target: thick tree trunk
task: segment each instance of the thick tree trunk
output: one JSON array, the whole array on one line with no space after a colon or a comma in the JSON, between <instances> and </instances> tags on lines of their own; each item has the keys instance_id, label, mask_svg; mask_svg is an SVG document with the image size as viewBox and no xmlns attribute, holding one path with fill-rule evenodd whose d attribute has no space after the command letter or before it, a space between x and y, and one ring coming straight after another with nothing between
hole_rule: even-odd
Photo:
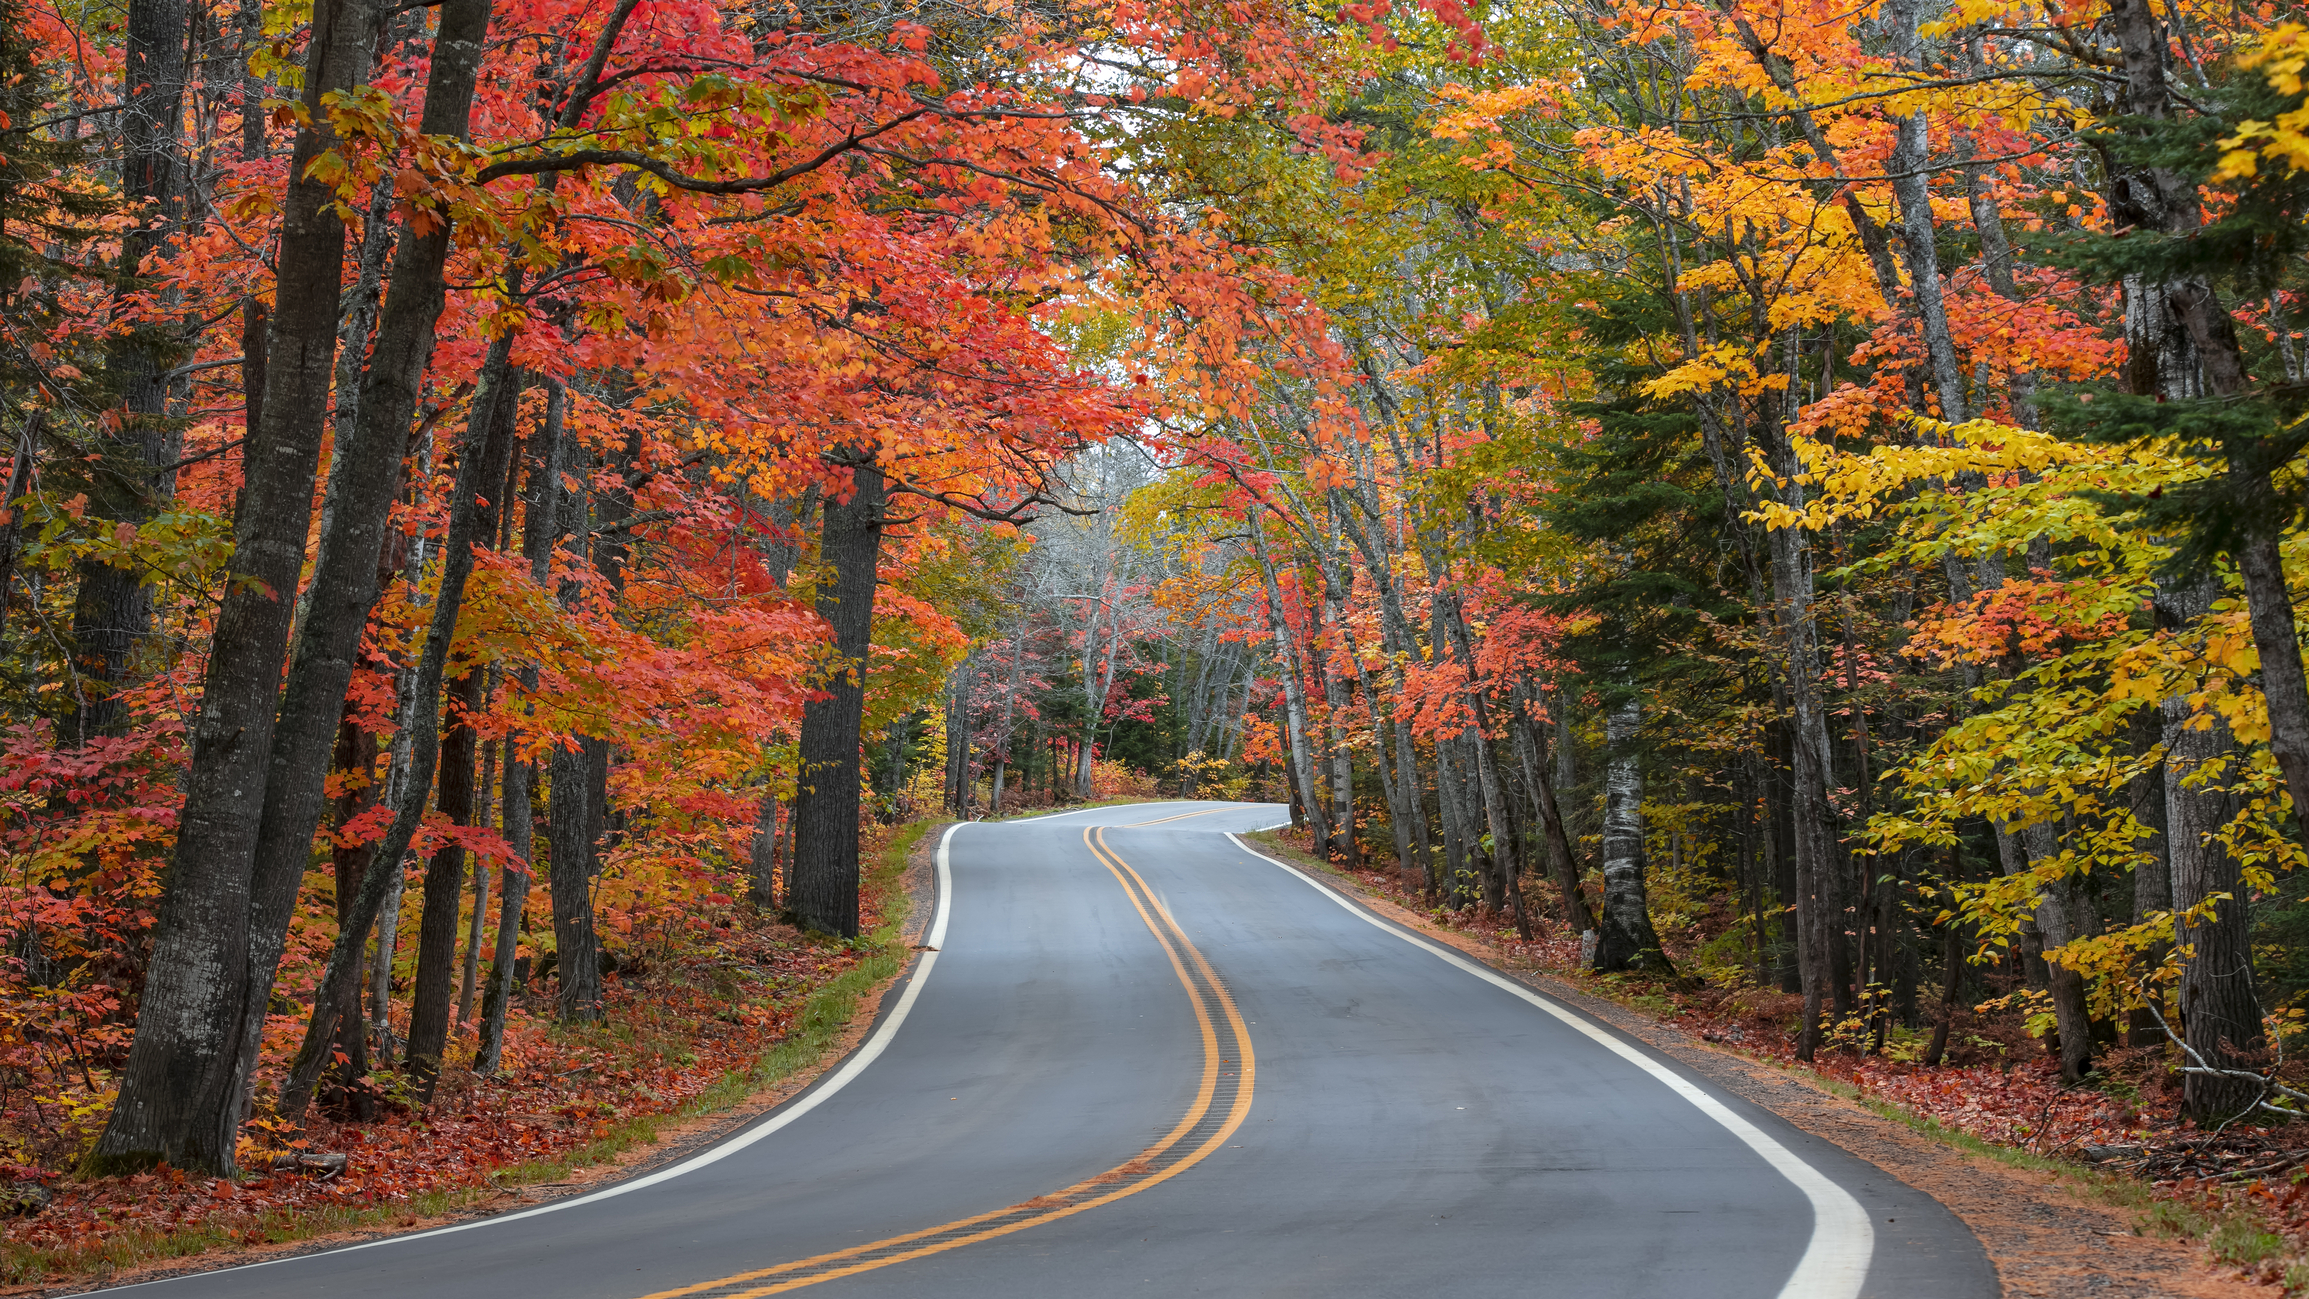
<instances>
[{"instance_id":1,"label":"thick tree trunk","mask_svg":"<svg viewBox=\"0 0 2309 1299\"><path fill-rule=\"evenodd\" d=\"M232 1176L243 1105L243 1057L253 1058L254 1043L244 1043L250 974L250 860L258 832L281 668L303 559L337 324L343 232L329 185L305 178L309 164L335 143L317 98L363 81L372 62L375 17L363 0L319 0L305 76L305 104L313 123L297 134L276 257L276 308L269 332L265 424L252 437L245 457L248 479L195 722L176 851L156 920L153 953L134 1040L111 1117L85 1163L90 1172L115 1172L165 1162L191 1172ZM311 762L325 770L326 744Z\"/></svg>"},{"instance_id":2,"label":"thick tree trunk","mask_svg":"<svg viewBox=\"0 0 2309 1299\"><path fill-rule=\"evenodd\" d=\"M1672 977L1674 972L1649 918L1642 811L1643 786L1636 742L1641 720L1640 705L1631 699L1612 709L1606 720L1608 743L1603 857L1604 891L1593 969L1602 972L1636 969L1662 977Z\"/></svg>"},{"instance_id":3,"label":"thick tree trunk","mask_svg":"<svg viewBox=\"0 0 2309 1299\"><path fill-rule=\"evenodd\" d=\"M2261 1069L2262 1025L2254 979L2246 889L2240 864L2216 836L2230 819L2225 781L2203 769L2233 755L2236 746L2224 720L2214 711L2197 712L2184 694L2163 700L2167 840L2181 969L2178 993L2185 1042L2208 1067ZM2190 1074L2184 1080L2184 1111L2201 1123L2220 1123L2235 1117L2255 1103L2261 1089L2245 1080ZM2168 625L2198 620L2208 612L2218 590L2210 582L2158 596L2158 613ZM2185 918L2200 906L2208 913L2199 920Z\"/></svg>"},{"instance_id":4,"label":"thick tree trunk","mask_svg":"<svg viewBox=\"0 0 2309 1299\"><path fill-rule=\"evenodd\" d=\"M305 854L320 813L322 790L316 767L327 742L326 724L346 689L371 608L379 596L378 565L409 432L444 302L449 226L443 218L426 233L404 232L395 251L390 294L385 299L348 437L335 446L311 584L281 700L279 728L271 738L260 831L254 850L251 914L251 976L243 1013L250 1023L240 1071L244 1080L253 1070L255 1044L293 911ZM492 0L447 0L433 46L421 124L427 135L462 137L468 133L471 105L490 18ZM478 419L512 400L508 336L491 344L473 405ZM466 455L479 455L499 430L475 427L466 437ZM497 473L467 489L471 500L495 491L502 480L502 459ZM470 565L469 555L445 554L446 566Z\"/></svg>"},{"instance_id":5,"label":"thick tree trunk","mask_svg":"<svg viewBox=\"0 0 2309 1299\"><path fill-rule=\"evenodd\" d=\"M559 988L558 1015L563 1022L591 1022L601 1018L603 995L598 937L592 911L592 888L599 845L597 834L601 819L592 803L593 786L590 753L593 741L581 739L576 748L555 748L549 764L551 786L548 808L550 902L556 943L554 967Z\"/></svg>"},{"instance_id":6,"label":"thick tree trunk","mask_svg":"<svg viewBox=\"0 0 2309 1299\"><path fill-rule=\"evenodd\" d=\"M2279 556L2284 524L2292 512L2270 480L2278 458L2292 453L2278 438L2237 437L2224 444L2230 504L2239 525L2233 549L2246 596L2271 731L2269 742L2296 810L2309 822L2309 673L2305 673L2295 613ZM2162 285L2163 304L2190 339L2205 389L2216 397L2239 397L2253 389L2233 319L2207 281L2191 276ZM2169 120L2175 115L2167 80L2168 36L2149 0L2111 0L2109 11L2123 60L2126 83L2121 100L2123 111L2145 120ZM2178 172L2154 167L2115 177L2111 187L2111 219L2186 239L2201 227L2202 211L2195 180Z\"/></svg>"},{"instance_id":7,"label":"thick tree trunk","mask_svg":"<svg viewBox=\"0 0 2309 1299\"><path fill-rule=\"evenodd\" d=\"M825 503L820 559L832 572L818 599L818 612L833 629L835 649L843 665L825 685L826 697L806 703L800 735L800 776L793 812L794 860L786 906L801 927L851 938L859 933L859 878L860 752L865 686L887 487L881 468L870 460L855 468L855 487L848 501Z\"/></svg>"},{"instance_id":8,"label":"thick tree trunk","mask_svg":"<svg viewBox=\"0 0 2309 1299\"><path fill-rule=\"evenodd\" d=\"M2309 829L2309 677L2305 677L2295 613L2280 556L2284 517L2291 511L2275 494L2268 471L2255 465L2256 450L2241 447L2230 450L2230 475L2235 493L2244 507L2238 516L2246 522L2245 533L2234 552L2248 606L2249 622L2260 659L2259 679L2271 726L2270 745L2303 828Z\"/></svg>"}]
</instances>

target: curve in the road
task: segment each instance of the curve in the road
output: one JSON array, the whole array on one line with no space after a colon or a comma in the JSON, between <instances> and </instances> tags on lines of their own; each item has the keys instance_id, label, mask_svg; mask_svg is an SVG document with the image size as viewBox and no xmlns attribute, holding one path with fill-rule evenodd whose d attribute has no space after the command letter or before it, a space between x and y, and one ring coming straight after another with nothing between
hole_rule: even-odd
<instances>
[{"instance_id":1,"label":"curve in the road","mask_svg":"<svg viewBox=\"0 0 2309 1299\"><path fill-rule=\"evenodd\" d=\"M1365 922L1541 1009L1646 1072L1742 1141L1805 1195L1814 1210L1814 1228L1808 1245L1778 1299L1854 1299L1861 1294L1874 1253L1874 1230L1866 1209L1849 1193L1751 1123L1684 1078L1566 1007L1453 951L1383 922L1376 915L1287 863L1254 850L1235 833L1226 836L1242 850L1289 873Z\"/></svg>"},{"instance_id":2,"label":"curve in the road","mask_svg":"<svg viewBox=\"0 0 2309 1299\"><path fill-rule=\"evenodd\" d=\"M1124 1163L1064 1189L1000 1210L854 1247L646 1295L641 1299L757 1299L988 1241L1123 1199L1173 1178L1224 1146L1247 1118L1254 1094L1256 1059L1244 1020L1216 973L1140 876L1103 842L1103 826L1083 831L1083 842L1115 878L1167 957L1193 1006L1201 1033L1204 1061L1198 1094L1184 1117L1164 1138ZM1228 1060L1219 1032L1222 1020L1235 1058ZM1199 812L1133 824L1151 825L1206 814ZM940 847L942 873L947 844Z\"/></svg>"},{"instance_id":3,"label":"curve in the road","mask_svg":"<svg viewBox=\"0 0 2309 1299\"><path fill-rule=\"evenodd\" d=\"M1429 1294L1565 1299L1977 1299L1999 1293L1994 1270L1964 1224L1931 1198L1578 1012L1479 965L1231 837L1278 820L1279 806L1174 801L951 829L937 846L934 918L917 963L854 1054L784 1105L699 1156L584 1196L455 1226L158 1282L181 1299L400 1299L552 1294L564 1299L728 1299L811 1286L831 1299L970 1299L1209 1292L1277 1299L1390 1299Z\"/></svg>"}]
</instances>

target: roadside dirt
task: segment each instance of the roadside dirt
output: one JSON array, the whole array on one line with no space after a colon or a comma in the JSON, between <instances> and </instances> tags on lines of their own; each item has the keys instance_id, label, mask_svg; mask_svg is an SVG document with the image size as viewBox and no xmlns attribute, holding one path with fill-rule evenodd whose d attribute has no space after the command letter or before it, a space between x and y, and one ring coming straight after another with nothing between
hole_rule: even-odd
<instances>
[{"instance_id":1,"label":"roadside dirt","mask_svg":"<svg viewBox=\"0 0 2309 1299\"><path fill-rule=\"evenodd\" d=\"M1563 977L1502 962L1492 947L1472 935L1443 927L1333 872L1323 871L1328 883L1349 891L1372 910L1464 952L1498 971L1613 1025L1721 1086L1828 1140L1949 1207L1980 1239L2011 1299L2267 1299L2277 1291L2235 1279L2205 1264L2196 1248L2178 1240L2135 1234L2133 1214L2087 1200L2055 1175L2015 1168L1962 1150L1877 1114L1786 1070L1734 1053L1587 992Z\"/></svg>"}]
</instances>

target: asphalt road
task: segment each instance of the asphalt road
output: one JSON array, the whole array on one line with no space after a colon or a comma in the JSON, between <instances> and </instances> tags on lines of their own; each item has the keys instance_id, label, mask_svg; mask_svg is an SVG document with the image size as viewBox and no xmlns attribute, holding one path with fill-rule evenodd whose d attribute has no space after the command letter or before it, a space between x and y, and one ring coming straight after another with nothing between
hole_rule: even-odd
<instances>
[{"instance_id":1,"label":"asphalt road","mask_svg":"<svg viewBox=\"0 0 2309 1299\"><path fill-rule=\"evenodd\" d=\"M960 826L945 843L931 945L860 1050L812 1088L701 1157L580 1198L444 1230L134 1287L163 1297L725 1299L807 1289L831 1299L872 1296L1485 1296L1966 1299L1999 1293L1980 1245L1946 1209L1863 1162L1688 1074L1616 1033L1390 924L1226 835L1283 819L1274 805L1171 803L1097 809L1024 822Z\"/></svg>"}]
</instances>

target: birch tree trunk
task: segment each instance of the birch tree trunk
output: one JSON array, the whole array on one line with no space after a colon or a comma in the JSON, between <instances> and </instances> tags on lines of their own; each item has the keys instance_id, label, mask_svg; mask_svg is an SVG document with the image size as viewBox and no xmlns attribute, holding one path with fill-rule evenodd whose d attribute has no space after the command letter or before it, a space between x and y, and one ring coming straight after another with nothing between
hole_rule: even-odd
<instances>
[{"instance_id":1,"label":"birch tree trunk","mask_svg":"<svg viewBox=\"0 0 2309 1299\"><path fill-rule=\"evenodd\" d=\"M1329 842L1312 756L1308 748L1308 718L1302 691L1295 638L1290 632L1273 565L1266 545L1258 508L1248 511L1256 561L1259 566L1286 704L1286 729L1292 778L1317 846Z\"/></svg>"},{"instance_id":2,"label":"birch tree trunk","mask_svg":"<svg viewBox=\"0 0 2309 1299\"><path fill-rule=\"evenodd\" d=\"M1593 968L1599 972L1641 969L1667 978L1675 973L1657 938L1648 911L1642 807L1643 787L1636 743L1641 721L1640 705L1631 699L1613 708L1606 718L1608 743L1603 854L1604 891Z\"/></svg>"}]
</instances>

